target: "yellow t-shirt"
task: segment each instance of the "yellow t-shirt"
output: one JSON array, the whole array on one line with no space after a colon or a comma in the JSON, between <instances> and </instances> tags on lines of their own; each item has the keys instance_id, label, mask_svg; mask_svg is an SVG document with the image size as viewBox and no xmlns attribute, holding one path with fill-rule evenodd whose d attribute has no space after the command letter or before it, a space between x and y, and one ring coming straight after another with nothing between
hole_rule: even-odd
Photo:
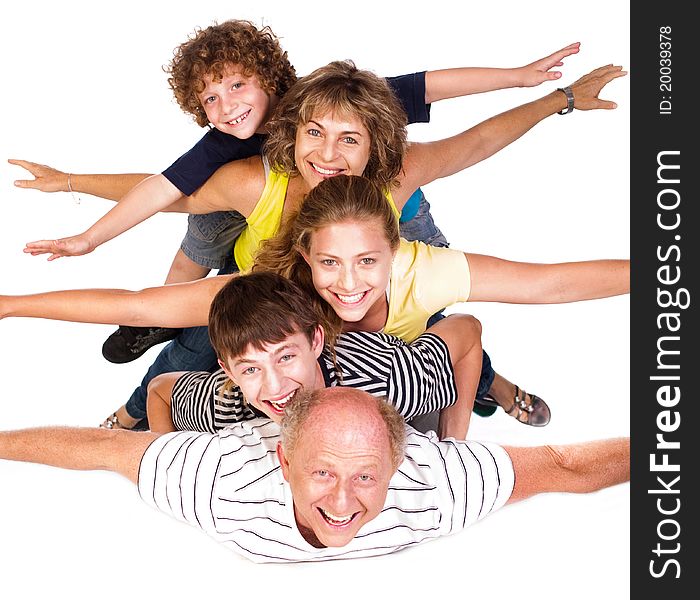
<instances>
[{"instance_id":1,"label":"yellow t-shirt","mask_svg":"<svg viewBox=\"0 0 700 600\"><path fill-rule=\"evenodd\" d=\"M470 273L467 259L462 251L441 247L434 247L421 242L409 242L403 239L392 264L388 300L388 316L383 332L397 336L410 343L425 331L427 320L436 312L457 302L466 302L470 294Z\"/></svg>"},{"instance_id":2,"label":"yellow t-shirt","mask_svg":"<svg viewBox=\"0 0 700 600\"><path fill-rule=\"evenodd\" d=\"M470 271L465 255L461 251L430 246L422 242L410 242L402 240L392 265L389 292L389 308L387 321L382 331L395 335L410 343L425 331L427 320L436 312L454 303L468 300L470 289ZM261 242L275 235L281 224L289 178L287 174L270 170L267 175L266 183L261 197L247 220L248 225L235 242L234 255L241 272L247 272L252 266L254 256ZM391 193L386 191L387 198L398 219L399 213L393 201Z\"/></svg>"},{"instance_id":3,"label":"yellow t-shirt","mask_svg":"<svg viewBox=\"0 0 700 600\"><path fill-rule=\"evenodd\" d=\"M285 173L279 173L273 170L268 170L265 163L267 175L265 187L259 200L252 212L246 220L248 225L234 243L234 255L236 263L241 272L247 272L252 266L254 257L262 241L275 236L281 225L287 188L289 183L289 176ZM390 192L385 191L387 198L398 220L400 213L396 207Z\"/></svg>"}]
</instances>

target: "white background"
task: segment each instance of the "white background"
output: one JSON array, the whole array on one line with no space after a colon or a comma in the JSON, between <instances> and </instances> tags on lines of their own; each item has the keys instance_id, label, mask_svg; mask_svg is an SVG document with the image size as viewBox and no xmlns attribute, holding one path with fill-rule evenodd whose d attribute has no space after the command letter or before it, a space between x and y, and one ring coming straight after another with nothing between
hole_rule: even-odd
<instances>
[{"instance_id":1,"label":"white background","mask_svg":"<svg viewBox=\"0 0 700 600\"><path fill-rule=\"evenodd\" d=\"M174 104L161 67L194 29L234 17L272 26L301 76L331 60L348 58L382 75L458 66L521 66L577 40L582 52L566 60L562 81L526 89L513 89L434 104L431 124L410 126L411 140L435 139L456 133L500 111L538 97L610 61L629 67L629 3L597 0L569 5L542 1L390 3L363 0L347 3L201 1L185 3L116 2L5 2L0 10L3 91L0 95L1 156L30 159L73 172L159 172L203 134ZM430 593L513 598L623 598L629 595L629 484L587 496L551 495L510 506L463 533L383 558L288 566L257 566L220 547L201 533L157 513L142 503L130 483L108 472L82 473L0 462L0 596L31 599L55 592L78 598L216 596L247 598L272 596L374 598L382 594L411 599ZM619 102L619 109L550 117L522 139L484 163L424 188L436 220L455 248L526 261L552 262L629 256L629 77L611 83L601 96ZM475 304L455 308L473 312L484 324L484 344L499 372L549 401L554 416L545 429L526 427L500 412L489 420L474 416L469 437L530 446L629 434L629 296L571 305L534 307ZM161 283L185 229L184 215L159 215L85 257L48 261L21 254L25 241L80 233L112 205L84 194L77 205L68 193L46 194L13 188L22 170L0 162L0 294L86 287L140 288ZM1 362L0 429L53 424L95 426L126 400L158 350L126 366L104 362L99 347L114 327L22 319L0 321Z\"/></svg>"}]
</instances>

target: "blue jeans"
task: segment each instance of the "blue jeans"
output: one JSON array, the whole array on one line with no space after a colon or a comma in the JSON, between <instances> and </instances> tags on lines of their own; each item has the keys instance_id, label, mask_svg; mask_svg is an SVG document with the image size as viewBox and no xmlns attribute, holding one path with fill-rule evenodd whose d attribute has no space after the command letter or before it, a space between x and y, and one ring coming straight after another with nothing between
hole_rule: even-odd
<instances>
[{"instance_id":1,"label":"blue jeans","mask_svg":"<svg viewBox=\"0 0 700 600\"><path fill-rule=\"evenodd\" d=\"M208 328L204 326L183 329L180 334L166 345L160 352L142 380L140 385L133 392L125 406L128 414L135 419L142 419L146 417L146 405L148 385L152 379L163 373L181 371L204 371L213 372L219 369L216 354L211 346L208 334ZM239 271L231 255L227 265L217 272L221 275Z\"/></svg>"},{"instance_id":2,"label":"blue jeans","mask_svg":"<svg viewBox=\"0 0 700 600\"><path fill-rule=\"evenodd\" d=\"M153 378L162 373L180 371L204 371L213 372L219 368L216 355L209 341L207 327L186 328L163 348L145 375L139 387L135 389L126 404L127 414L136 419L146 418L146 402L148 385ZM413 219L400 224L401 236L410 241L421 240L432 245L445 247L449 245L446 239L434 222L430 210L430 206L419 188L415 193L420 195L418 209ZM490 387L495 375L488 356L484 351L481 377L476 398L482 398ZM227 265L218 271L218 274L229 274L238 270L231 255ZM429 320L429 325L445 316L440 311Z\"/></svg>"}]
</instances>

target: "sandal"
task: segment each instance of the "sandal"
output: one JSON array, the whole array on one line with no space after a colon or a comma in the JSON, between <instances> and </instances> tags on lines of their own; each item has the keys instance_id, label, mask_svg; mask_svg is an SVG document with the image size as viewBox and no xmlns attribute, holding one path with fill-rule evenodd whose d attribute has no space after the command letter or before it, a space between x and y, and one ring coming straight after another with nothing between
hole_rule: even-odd
<instances>
[{"instance_id":1,"label":"sandal","mask_svg":"<svg viewBox=\"0 0 700 600\"><path fill-rule=\"evenodd\" d=\"M123 410L125 411L124 407L122 407L109 416L99 426L99 428L110 429L136 430L143 429L138 426L143 422L143 419L137 420L130 427L120 421L117 412ZM131 418L126 412L124 413Z\"/></svg>"},{"instance_id":2,"label":"sandal","mask_svg":"<svg viewBox=\"0 0 700 600\"><path fill-rule=\"evenodd\" d=\"M111 429L127 429L122 426L117 416L116 412L106 418L104 422L99 425L100 428Z\"/></svg>"},{"instance_id":3,"label":"sandal","mask_svg":"<svg viewBox=\"0 0 700 600\"><path fill-rule=\"evenodd\" d=\"M538 396L529 393L515 385L515 393L511 407L503 410L509 415L513 417L520 422L524 424L536 427L541 427L545 426L549 423L551 416L551 412L545 401ZM487 395L476 401L488 406L500 406L493 396ZM530 402L527 401L529 396Z\"/></svg>"}]
</instances>

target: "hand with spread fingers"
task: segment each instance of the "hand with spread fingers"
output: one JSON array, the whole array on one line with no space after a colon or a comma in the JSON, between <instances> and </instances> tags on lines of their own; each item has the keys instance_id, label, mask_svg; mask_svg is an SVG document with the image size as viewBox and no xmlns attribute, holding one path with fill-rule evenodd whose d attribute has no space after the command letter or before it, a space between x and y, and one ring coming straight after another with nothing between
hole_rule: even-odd
<instances>
[{"instance_id":1,"label":"hand with spread fingers","mask_svg":"<svg viewBox=\"0 0 700 600\"><path fill-rule=\"evenodd\" d=\"M15 180L14 185L21 188L34 189L44 192L66 192L71 191L69 174L43 164L19 159L8 159L8 163L21 167L28 171L35 179ZM23 252L35 256L46 254L51 254L47 260L51 261L64 256L78 256L93 252L95 245L87 238L83 234L75 236L51 240L41 240L27 243Z\"/></svg>"},{"instance_id":2,"label":"hand with spread fingers","mask_svg":"<svg viewBox=\"0 0 700 600\"><path fill-rule=\"evenodd\" d=\"M618 108L615 102L598 98L598 95L607 84L615 79L627 75L627 71L623 71L621 66L617 66L610 64L605 66L600 67L585 75L569 86L574 95L574 108L579 110L610 109Z\"/></svg>"},{"instance_id":3,"label":"hand with spread fingers","mask_svg":"<svg viewBox=\"0 0 700 600\"><path fill-rule=\"evenodd\" d=\"M548 56L517 69L521 87L533 87L539 85L544 82L559 79L562 75L560 71L552 71L553 68L563 66L563 59L570 55L578 53L580 49L580 42L575 42L559 50Z\"/></svg>"},{"instance_id":4,"label":"hand with spread fingers","mask_svg":"<svg viewBox=\"0 0 700 600\"><path fill-rule=\"evenodd\" d=\"M44 192L70 191L68 182L69 174L45 165L28 161L17 159L8 159L8 163L21 167L28 171L35 178L30 180L17 180L13 183L16 187L34 189Z\"/></svg>"}]
</instances>

